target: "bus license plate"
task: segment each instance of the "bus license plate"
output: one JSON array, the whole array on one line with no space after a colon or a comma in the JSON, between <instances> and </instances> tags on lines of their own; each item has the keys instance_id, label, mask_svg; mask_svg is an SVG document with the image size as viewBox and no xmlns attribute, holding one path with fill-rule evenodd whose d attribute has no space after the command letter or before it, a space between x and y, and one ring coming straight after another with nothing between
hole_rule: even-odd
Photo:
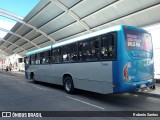
<instances>
[{"instance_id":1,"label":"bus license plate","mask_svg":"<svg viewBox=\"0 0 160 120\"><path fill-rule=\"evenodd\" d=\"M146 84L143 84L139 87L141 88L145 88L146 86Z\"/></svg>"}]
</instances>

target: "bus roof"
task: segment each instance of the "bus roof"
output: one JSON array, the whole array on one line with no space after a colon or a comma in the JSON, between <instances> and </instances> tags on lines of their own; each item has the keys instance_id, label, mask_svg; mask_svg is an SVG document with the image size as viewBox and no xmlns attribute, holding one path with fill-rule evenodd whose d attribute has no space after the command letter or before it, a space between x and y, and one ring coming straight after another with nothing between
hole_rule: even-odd
<instances>
[{"instance_id":1,"label":"bus roof","mask_svg":"<svg viewBox=\"0 0 160 120\"><path fill-rule=\"evenodd\" d=\"M26 57L27 56L41 52L48 50L52 48L60 47L61 46L72 43L83 40L89 38L104 34L105 33L116 31L117 31L121 30L124 25L118 25L113 27L112 27L97 31L89 34L85 35L75 38L68 40L62 42L56 43L52 45L42 48L36 50L26 53ZM139 28L131 26L126 26L125 24L125 27L134 28L132 29L137 29L145 31L144 29Z\"/></svg>"}]
</instances>

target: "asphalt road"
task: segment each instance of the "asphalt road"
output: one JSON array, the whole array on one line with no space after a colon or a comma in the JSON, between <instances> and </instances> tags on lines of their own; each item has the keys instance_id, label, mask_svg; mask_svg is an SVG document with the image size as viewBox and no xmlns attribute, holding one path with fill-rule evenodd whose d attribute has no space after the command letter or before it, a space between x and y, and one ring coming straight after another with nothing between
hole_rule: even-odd
<instances>
[{"instance_id":1,"label":"asphalt road","mask_svg":"<svg viewBox=\"0 0 160 120\"><path fill-rule=\"evenodd\" d=\"M140 95L132 93L133 94L124 93L126 94L114 94L104 95L78 90L75 95L70 95L64 92L63 87L60 86L43 83L34 84L31 82L27 81L22 77L18 76L14 76L0 73L0 111L160 111L160 98L155 97L151 97L144 95ZM81 117L77 119L87 119L98 120L100 119L96 117L84 118L82 118ZM118 119L118 120L123 119L139 119L137 118L130 117L132 118L127 117L123 118L121 117L116 119ZM74 120L76 118L72 118L68 117L66 119L72 119ZM150 118L142 118L145 119L152 119L154 118L149 117ZM63 118L59 117L56 119L65 119ZM54 119L52 118L45 118L48 119ZM106 118L100 118L106 120ZM111 119L115 119L116 118L109 118ZM154 119L158 119L159 118L155 118Z\"/></svg>"}]
</instances>

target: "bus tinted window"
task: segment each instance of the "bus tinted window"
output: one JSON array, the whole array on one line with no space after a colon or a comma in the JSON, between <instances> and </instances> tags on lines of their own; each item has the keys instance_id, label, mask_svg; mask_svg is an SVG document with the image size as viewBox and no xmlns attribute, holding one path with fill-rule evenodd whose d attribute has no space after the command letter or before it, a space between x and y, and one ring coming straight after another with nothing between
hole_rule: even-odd
<instances>
[{"instance_id":1,"label":"bus tinted window","mask_svg":"<svg viewBox=\"0 0 160 120\"><path fill-rule=\"evenodd\" d=\"M115 59L116 58L115 49L115 35L113 34L108 34L110 35L102 36L101 39L101 58L102 60L106 60Z\"/></svg>"},{"instance_id":2,"label":"bus tinted window","mask_svg":"<svg viewBox=\"0 0 160 120\"><path fill-rule=\"evenodd\" d=\"M43 64L50 63L50 50L46 51L41 53L41 63Z\"/></svg>"},{"instance_id":3,"label":"bus tinted window","mask_svg":"<svg viewBox=\"0 0 160 120\"><path fill-rule=\"evenodd\" d=\"M79 57L80 61L94 61L98 59L99 53L99 43L98 38L93 38L93 39L85 41L79 43Z\"/></svg>"},{"instance_id":4,"label":"bus tinted window","mask_svg":"<svg viewBox=\"0 0 160 120\"><path fill-rule=\"evenodd\" d=\"M82 41L84 42L80 42L79 45L79 57L80 61L87 61L90 55L90 41Z\"/></svg>"},{"instance_id":5,"label":"bus tinted window","mask_svg":"<svg viewBox=\"0 0 160 120\"><path fill-rule=\"evenodd\" d=\"M39 53L35 55L35 64L40 64L40 53Z\"/></svg>"},{"instance_id":6,"label":"bus tinted window","mask_svg":"<svg viewBox=\"0 0 160 120\"><path fill-rule=\"evenodd\" d=\"M52 63L60 63L61 61L61 48L54 48L56 49L52 49Z\"/></svg>"},{"instance_id":7,"label":"bus tinted window","mask_svg":"<svg viewBox=\"0 0 160 120\"><path fill-rule=\"evenodd\" d=\"M98 60L99 56L99 42L98 38L96 38L92 40L91 43L91 55L90 59L93 60Z\"/></svg>"},{"instance_id":8,"label":"bus tinted window","mask_svg":"<svg viewBox=\"0 0 160 120\"><path fill-rule=\"evenodd\" d=\"M31 64L34 65L35 63L35 55L33 55L35 54L31 55Z\"/></svg>"},{"instance_id":9,"label":"bus tinted window","mask_svg":"<svg viewBox=\"0 0 160 120\"><path fill-rule=\"evenodd\" d=\"M63 56L62 54L63 57L63 61L66 62L72 62L77 61L77 45L78 44L74 43L69 45L63 46Z\"/></svg>"}]
</instances>

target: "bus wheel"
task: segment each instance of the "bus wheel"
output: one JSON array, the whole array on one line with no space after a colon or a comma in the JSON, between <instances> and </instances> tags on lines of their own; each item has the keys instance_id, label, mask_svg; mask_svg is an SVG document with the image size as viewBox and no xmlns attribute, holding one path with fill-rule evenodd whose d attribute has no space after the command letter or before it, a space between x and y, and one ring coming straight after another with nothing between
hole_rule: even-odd
<instances>
[{"instance_id":1,"label":"bus wheel","mask_svg":"<svg viewBox=\"0 0 160 120\"><path fill-rule=\"evenodd\" d=\"M37 82L35 79L33 72L31 75L31 79L34 84L38 83Z\"/></svg>"},{"instance_id":2,"label":"bus wheel","mask_svg":"<svg viewBox=\"0 0 160 120\"><path fill-rule=\"evenodd\" d=\"M64 80L64 88L67 93L72 94L74 91L74 86L73 81L71 77L65 77Z\"/></svg>"}]
</instances>

